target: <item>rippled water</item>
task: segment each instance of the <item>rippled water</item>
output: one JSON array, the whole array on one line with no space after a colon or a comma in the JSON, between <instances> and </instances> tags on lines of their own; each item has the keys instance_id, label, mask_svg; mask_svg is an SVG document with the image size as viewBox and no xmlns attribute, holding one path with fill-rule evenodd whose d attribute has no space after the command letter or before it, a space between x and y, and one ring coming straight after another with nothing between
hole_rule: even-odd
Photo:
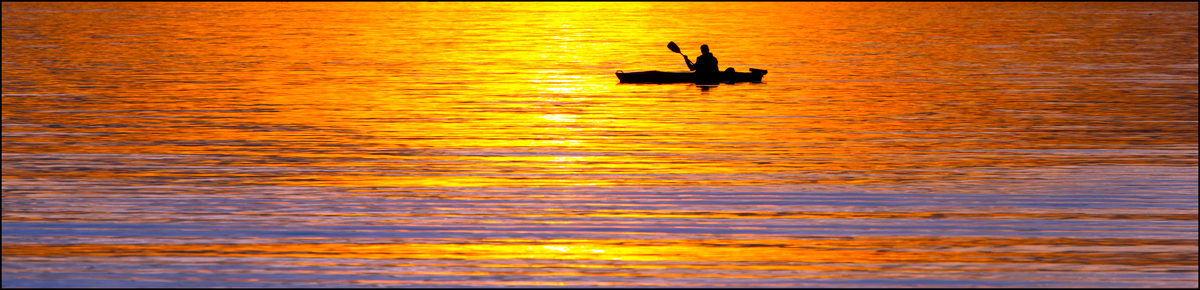
<instances>
[{"instance_id":1,"label":"rippled water","mask_svg":"<svg viewBox=\"0 0 1200 290\"><path fill-rule=\"evenodd\" d=\"M516 286L1145 287L1197 287L1197 5L1189 3L432 3L3 3L3 285L7 287L105 287ZM770 70L762 82L701 87L690 84L640 85L617 83L615 71L685 70L681 57L665 48L673 40L694 60L700 44L710 45L722 68Z\"/></svg>"}]
</instances>

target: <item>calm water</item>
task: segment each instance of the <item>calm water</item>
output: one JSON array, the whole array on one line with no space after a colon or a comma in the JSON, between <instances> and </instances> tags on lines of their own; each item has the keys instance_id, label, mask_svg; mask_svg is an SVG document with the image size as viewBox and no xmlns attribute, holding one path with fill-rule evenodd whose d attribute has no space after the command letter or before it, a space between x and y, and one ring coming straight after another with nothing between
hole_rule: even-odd
<instances>
[{"instance_id":1,"label":"calm water","mask_svg":"<svg viewBox=\"0 0 1200 290\"><path fill-rule=\"evenodd\" d=\"M489 286L1168 287L1197 287L1197 3L341 3L3 3L3 287L204 287ZM618 83L614 71L686 70L681 57L664 47L675 40L693 60L707 43L724 67L768 69L764 82L700 87L691 84L637 85Z\"/></svg>"}]
</instances>

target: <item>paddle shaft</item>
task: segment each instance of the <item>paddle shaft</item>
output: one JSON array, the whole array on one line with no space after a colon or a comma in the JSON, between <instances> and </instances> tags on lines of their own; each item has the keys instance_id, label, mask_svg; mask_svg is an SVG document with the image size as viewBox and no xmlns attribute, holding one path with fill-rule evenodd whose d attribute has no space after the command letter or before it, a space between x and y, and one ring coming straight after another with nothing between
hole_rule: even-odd
<instances>
[{"instance_id":1,"label":"paddle shaft","mask_svg":"<svg viewBox=\"0 0 1200 290\"><path fill-rule=\"evenodd\" d=\"M668 43L668 48L672 51L678 53L685 58L685 60L689 65L689 69L691 66L691 62L689 58L686 55L682 54L682 53L678 46L672 41Z\"/></svg>"}]
</instances>

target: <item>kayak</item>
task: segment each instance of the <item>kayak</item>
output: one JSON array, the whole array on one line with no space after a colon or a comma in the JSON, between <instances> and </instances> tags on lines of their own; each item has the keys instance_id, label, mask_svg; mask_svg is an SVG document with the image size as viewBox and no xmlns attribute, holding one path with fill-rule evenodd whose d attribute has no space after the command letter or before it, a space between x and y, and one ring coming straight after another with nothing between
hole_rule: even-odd
<instances>
[{"instance_id":1,"label":"kayak","mask_svg":"<svg viewBox=\"0 0 1200 290\"><path fill-rule=\"evenodd\" d=\"M617 71L616 74L621 83L719 83L723 82L727 83L738 82L761 82L762 78L767 72L766 70L750 69L750 72L732 72L726 71L715 74L709 77L701 77L692 72L665 72L659 71L627 72Z\"/></svg>"}]
</instances>

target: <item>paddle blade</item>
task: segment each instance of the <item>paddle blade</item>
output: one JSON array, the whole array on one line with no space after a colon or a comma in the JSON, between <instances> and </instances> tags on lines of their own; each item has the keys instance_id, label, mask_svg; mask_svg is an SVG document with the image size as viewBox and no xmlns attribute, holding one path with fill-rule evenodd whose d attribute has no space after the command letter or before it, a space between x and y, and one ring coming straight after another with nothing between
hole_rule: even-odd
<instances>
[{"instance_id":1,"label":"paddle blade","mask_svg":"<svg viewBox=\"0 0 1200 290\"><path fill-rule=\"evenodd\" d=\"M679 47L672 41L666 46L670 49L670 50L676 53L681 53L681 51Z\"/></svg>"}]
</instances>

